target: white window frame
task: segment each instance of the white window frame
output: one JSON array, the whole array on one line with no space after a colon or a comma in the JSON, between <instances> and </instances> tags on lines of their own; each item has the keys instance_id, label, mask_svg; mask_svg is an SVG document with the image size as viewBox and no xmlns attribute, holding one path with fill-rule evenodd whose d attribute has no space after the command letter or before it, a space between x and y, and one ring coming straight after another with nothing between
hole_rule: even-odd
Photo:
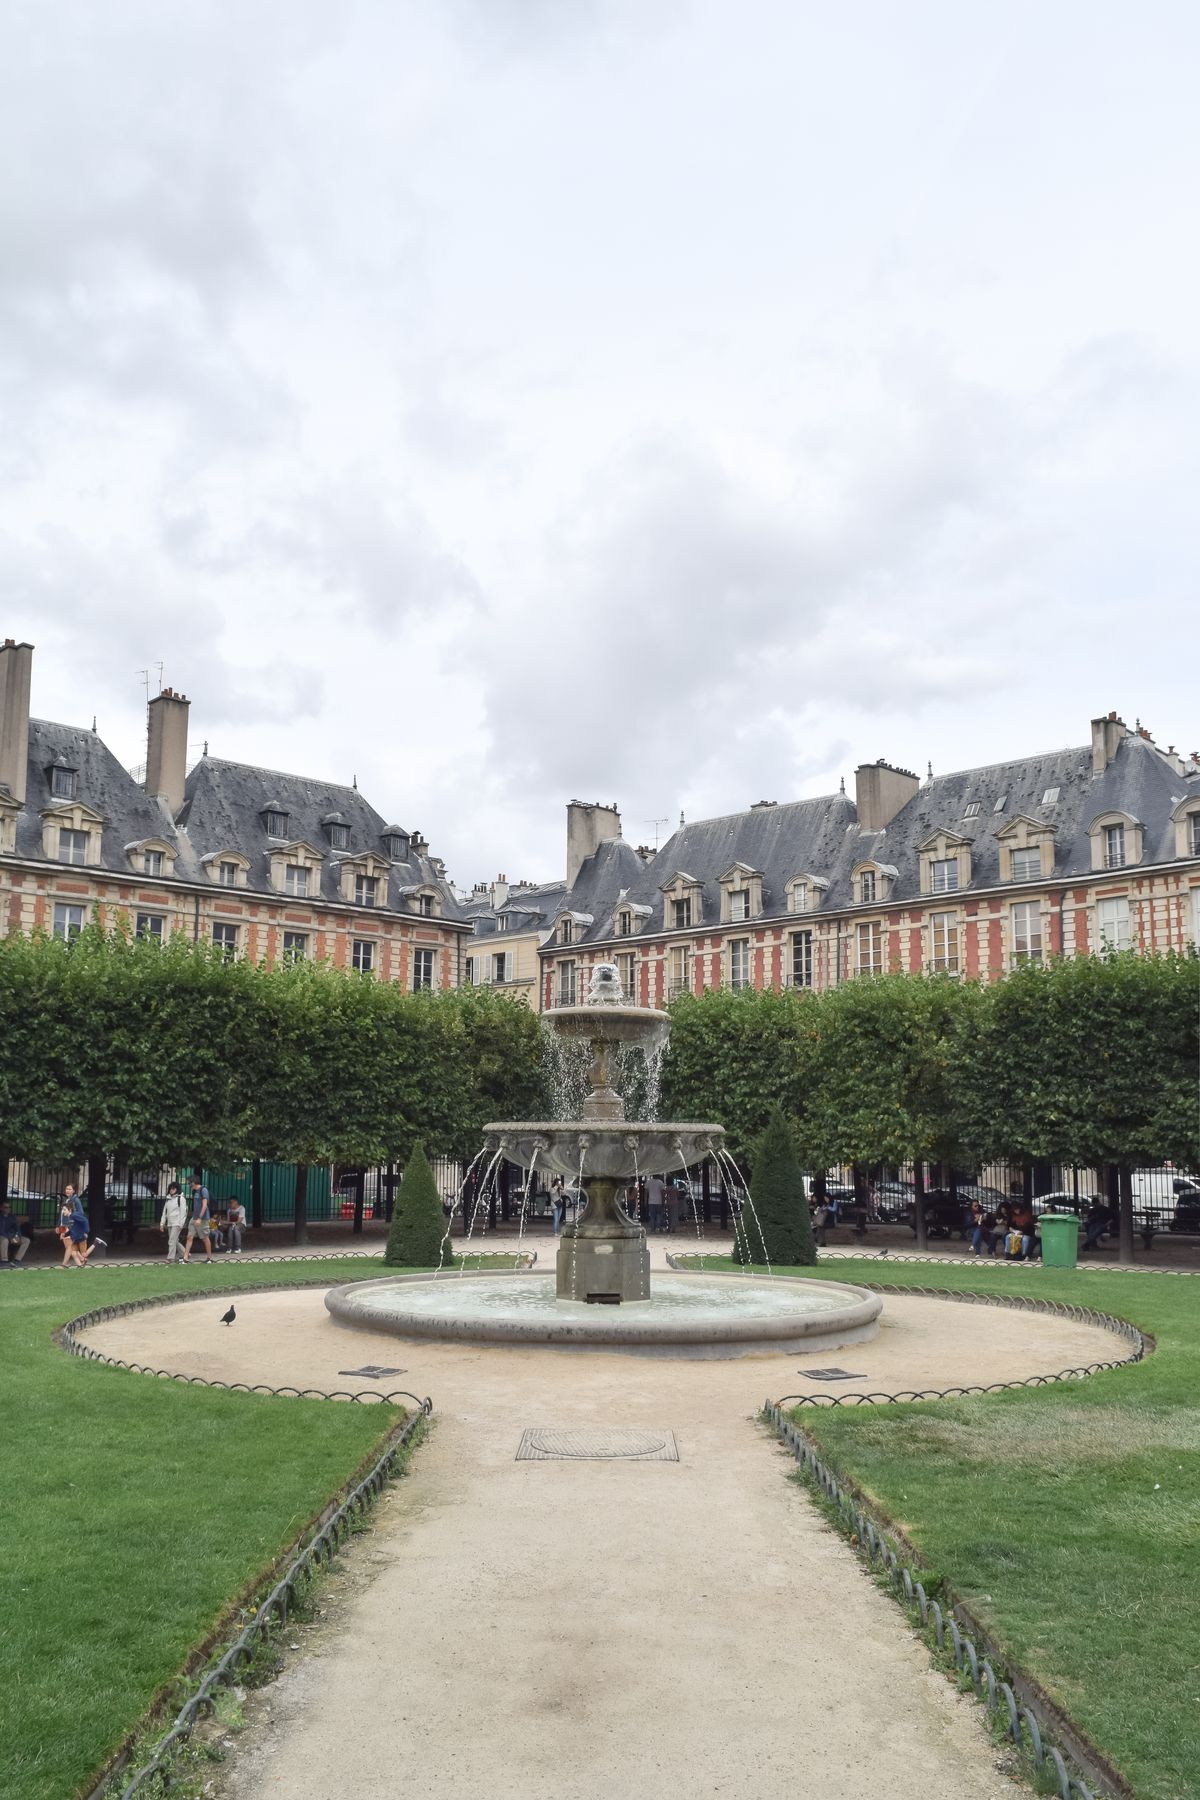
<instances>
[{"instance_id":1,"label":"white window frame","mask_svg":"<svg viewBox=\"0 0 1200 1800\"><path fill-rule=\"evenodd\" d=\"M1011 957L1014 965L1024 962L1042 963L1044 956L1041 904L1037 901L1014 902L1010 908L1010 927ZM1019 928L1018 915L1023 915L1024 929Z\"/></svg>"},{"instance_id":2,"label":"white window frame","mask_svg":"<svg viewBox=\"0 0 1200 1800\"><path fill-rule=\"evenodd\" d=\"M860 904L874 904L877 899L878 882L877 873L874 869L863 869L860 873L858 879L858 899Z\"/></svg>"},{"instance_id":3,"label":"white window frame","mask_svg":"<svg viewBox=\"0 0 1200 1800\"><path fill-rule=\"evenodd\" d=\"M1190 938L1191 943L1200 949L1200 887L1196 887L1191 890L1191 905Z\"/></svg>"},{"instance_id":4,"label":"white window frame","mask_svg":"<svg viewBox=\"0 0 1200 1800\"><path fill-rule=\"evenodd\" d=\"M856 970L859 975L874 975L883 973L883 929L881 920L859 922L856 932ZM868 954L864 958L864 946Z\"/></svg>"},{"instance_id":5,"label":"white window frame","mask_svg":"<svg viewBox=\"0 0 1200 1800\"><path fill-rule=\"evenodd\" d=\"M285 894L298 898L307 898L309 893L309 870L306 864L289 863L285 867Z\"/></svg>"},{"instance_id":6,"label":"white window frame","mask_svg":"<svg viewBox=\"0 0 1200 1800\"><path fill-rule=\"evenodd\" d=\"M240 948L241 926L231 921L214 921L211 927L211 941L215 947L231 958L237 955Z\"/></svg>"},{"instance_id":7,"label":"white window frame","mask_svg":"<svg viewBox=\"0 0 1200 1800\"><path fill-rule=\"evenodd\" d=\"M71 827L60 826L58 835L59 861L70 866L87 866L90 834L87 830L77 830Z\"/></svg>"},{"instance_id":8,"label":"white window frame","mask_svg":"<svg viewBox=\"0 0 1200 1800\"><path fill-rule=\"evenodd\" d=\"M361 873L355 873L355 889L354 904L365 907L373 907L377 904L378 882L378 877Z\"/></svg>"},{"instance_id":9,"label":"white window frame","mask_svg":"<svg viewBox=\"0 0 1200 1800\"><path fill-rule=\"evenodd\" d=\"M1126 867L1126 832L1124 822L1117 821L1106 825L1102 828L1103 846L1103 867L1111 869Z\"/></svg>"},{"instance_id":10,"label":"white window frame","mask_svg":"<svg viewBox=\"0 0 1200 1800\"><path fill-rule=\"evenodd\" d=\"M930 891L935 894L953 892L959 888L959 859L957 855L947 858L935 858L930 860Z\"/></svg>"},{"instance_id":11,"label":"white window frame","mask_svg":"<svg viewBox=\"0 0 1200 1800\"><path fill-rule=\"evenodd\" d=\"M673 897L671 903L672 930L691 929L693 921L692 916L692 900L690 894L680 897Z\"/></svg>"},{"instance_id":12,"label":"white window frame","mask_svg":"<svg viewBox=\"0 0 1200 1800\"><path fill-rule=\"evenodd\" d=\"M1013 847L1010 851L1010 864L1011 878L1014 882L1040 879L1042 875L1042 854L1040 846L1035 845ZM1018 859L1032 859L1034 871L1030 872L1023 866L1018 870Z\"/></svg>"},{"instance_id":13,"label":"white window frame","mask_svg":"<svg viewBox=\"0 0 1200 1800\"><path fill-rule=\"evenodd\" d=\"M577 964L574 958L559 960L555 967L555 977L557 997L556 1004L560 1006L572 1006L576 1004L577 990Z\"/></svg>"},{"instance_id":14,"label":"white window frame","mask_svg":"<svg viewBox=\"0 0 1200 1800\"><path fill-rule=\"evenodd\" d=\"M295 930L285 930L282 935L282 956L285 961L307 960L308 955L309 933Z\"/></svg>"},{"instance_id":15,"label":"white window frame","mask_svg":"<svg viewBox=\"0 0 1200 1800\"><path fill-rule=\"evenodd\" d=\"M435 985L436 971L436 953L433 948L423 946L414 948L412 955L412 991L432 991Z\"/></svg>"},{"instance_id":16,"label":"white window frame","mask_svg":"<svg viewBox=\"0 0 1200 1800\"><path fill-rule=\"evenodd\" d=\"M164 872L165 858L163 851L152 849L143 851L143 871L145 875L153 877L161 876Z\"/></svg>"},{"instance_id":17,"label":"white window frame","mask_svg":"<svg viewBox=\"0 0 1200 1800\"><path fill-rule=\"evenodd\" d=\"M751 918L751 891L747 888L735 888L730 890L729 897L729 916L731 922L745 922Z\"/></svg>"},{"instance_id":18,"label":"white window frame","mask_svg":"<svg viewBox=\"0 0 1200 1800\"><path fill-rule=\"evenodd\" d=\"M639 970L637 952L626 952L618 955L617 960L619 977L626 1000L632 1004L637 1004Z\"/></svg>"},{"instance_id":19,"label":"white window frame","mask_svg":"<svg viewBox=\"0 0 1200 1800\"><path fill-rule=\"evenodd\" d=\"M1188 845L1188 854L1195 856L1200 856L1200 811L1188 814L1188 833L1186 841Z\"/></svg>"},{"instance_id":20,"label":"white window frame","mask_svg":"<svg viewBox=\"0 0 1200 1800\"><path fill-rule=\"evenodd\" d=\"M373 940L353 939L352 944L352 967L358 972L372 972L374 968L374 957L375 945Z\"/></svg>"},{"instance_id":21,"label":"white window frame","mask_svg":"<svg viewBox=\"0 0 1200 1800\"><path fill-rule=\"evenodd\" d=\"M799 881L792 884L791 895L791 911L795 913L806 913L809 909L809 884L804 881Z\"/></svg>"},{"instance_id":22,"label":"white window frame","mask_svg":"<svg viewBox=\"0 0 1200 1800\"><path fill-rule=\"evenodd\" d=\"M729 940L728 950L729 987L734 991L738 991L751 985L751 941L748 937Z\"/></svg>"},{"instance_id":23,"label":"white window frame","mask_svg":"<svg viewBox=\"0 0 1200 1800\"><path fill-rule=\"evenodd\" d=\"M86 908L81 904L62 902L54 902L53 907L52 935L56 938L69 941L80 934L86 922Z\"/></svg>"},{"instance_id":24,"label":"white window frame","mask_svg":"<svg viewBox=\"0 0 1200 1800\"><path fill-rule=\"evenodd\" d=\"M1132 914L1129 896L1106 896L1097 899L1095 915L1097 947L1102 953L1107 950L1123 951L1132 948Z\"/></svg>"},{"instance_id":25,"label":"white window frame","mask_svg":"<svg viewBox=\"0 0 1200 1800\"><path fill-rule=\"evenodd\" d=\"M235 887L239 885L240 864L230 860L221 860L218 865L219 875L219 885L227 887Z\"/></svg>"},{"instance_id":26,"label":"white window frame","mask_svg":"<svg viewBox=\"0 0 1200 1800\"><path fill-rule=\"evenodd\" d=\"M510 978L511 953L506 952L498 952L492 954L492 981L496 984L505 984Z\"/></svg>"},{"instance_id":27,"label":"white window frame","mask_svg":"<svg viewBox=\"0 0 1200 1800\"><path fill-rule=\"evenodd\" d=\"M633 916L630 909L622 909L618 911L616 923L617 927L616 935L626 937L633 934Z\"/></svg>"},{"instance_id":28,"label":"white window frame","mask_svg":"<svg viewBox=\"0 0 1200 1800\"><path fill-rule=\"evenodd\" d=\"M790 984L796 988L812 988L814 984L814 932L810 929L792 932L790 944Z\"/></svg>"},{"instance_id":29,"label":"white window frame","mask_svg":"<svg viewBox=\"0 0 1200 1800\"><path fill-rule=\"evenodd\" d=\"M667 975L667 996L669 1000L692 991L692 953L690 947L685 945L674 945L669 951Z\"/></svg>"},{"instance_id":30,"label":"white window frame","mask_svg":"<svg viewBox=\"0 0 1200 1800\"><path fill-rule=\"evenodd\" d=\"M936 973L957 974L960 970L960 922L958 913L954 911L940 911L931 913L929 918L930 970Z\"/></svg>"},{"instance_id":31,"label":"white window frame","mask_svg":"<svg viewBox=\"0 0 1200 1800\"><path fill-rule=\"evenodd\" d=\"M165 935L165 920L164 915L157 913L140 912L135 915L135 936L151 938L161 943Z\"/></svg>"}]
</instances>

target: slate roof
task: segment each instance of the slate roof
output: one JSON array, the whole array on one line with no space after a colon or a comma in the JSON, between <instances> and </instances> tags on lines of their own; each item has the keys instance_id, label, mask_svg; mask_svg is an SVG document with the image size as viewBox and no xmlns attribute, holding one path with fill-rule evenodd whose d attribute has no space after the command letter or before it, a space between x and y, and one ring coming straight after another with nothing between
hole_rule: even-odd
<instances>
[{"instance_id":1,"label":"slate roof","mask_svg":"<svg viewBox=\"0 0 1200 1800\"><path fill-rule=\"evenodd\" d=\"M48 769L57 761L77 770L75 801L102 815L102 867L129 875L132 869L126 846L152 837L178 849L176 871L179 876L196 876L201 873L182 842L166 807L157 797L147 794L93 731L37 719L30 719L26 802L16 821L15 854L39 860L43 858L42 813L49 808L72 804L51 795Z\"/></svg>"},{"instance_id":2,"label":"slate roof","mask_svg":"<svg viewBox=\"0 0 1200 1800\"><path fill-rule=\"evenodd\" d=\"M563 904L566 893L565 880L551 882L526 886L510 891L509 898L499 907L493 907L490 898L468 901L464 909L469 917L474 917L476 937L497 934L497 918L503 916L508 922L504 932L545 931L552 926Z\"/></svg>"},{"instance_id":3,"label":"slate roof","mask_svg":"<svg viewBox=\"0 0 1200 1800\"><path fill-rule=\"evenodd\" d=\"M1132 732L1122 739L1104 775L1093 779L1090 743L929 779L881 832L862 832L853 800L842 794L768 806L682 826L646 865L630 850L631 863L591 858L563 904L567 910L592 913L595 924L575 938L575 946L610 942L617 946L664 932L664 889L679 873L701 884L702 913L692 932L720 922L720 878L738 862L763 873L762 918L787 914L787 883L803 874L827 884L814 911L828 912L853 906L852 870L866 860L896 871L886 905L921 899L919 846L941 828L971 841L972 877L964 892L1000 885L1000 848L995 832L1021 813L1056 826L1054 878L1093 873L1089 826L1099 813L1123 811L1143 824L1143 865L1174 860L1173 805L1186 794L1200 793L1200 771L1183 774L1149 741ZM621 886L628 889L627 898L650 910L631 939L613 938L613 919ZM1059 791L1055 803L1043 798L1054 787ZM978 803L978 814L967 816L970 803Z\"/></svg>"},{"instance_id":4,"label":"slate roof","mask_svg":"<svg viewBox=\"0 0 1200 1800\"><path fill-rule=\"evenodd\" d=\"M324 851L318 893L328 901L340 901L338 863L371 852L387 861L387 823L356 788L205 756L191 771L185 785L185 800L176 824L197 860L225 851L239 851L251 861L246 884L250 890L271 894L269 858L285 842L302 841ZM441 921L470 923L445 878L429 857L411 852L408 857L390 864L386 897L379 904L409 914L413 912L404 892L422 886L434 887L441 895ZM323 821L335 813L350 831L347 849L332 850ZM268 839L263 814L268 807L288 814L287 839Z\"/></svg>"}]
</instances>

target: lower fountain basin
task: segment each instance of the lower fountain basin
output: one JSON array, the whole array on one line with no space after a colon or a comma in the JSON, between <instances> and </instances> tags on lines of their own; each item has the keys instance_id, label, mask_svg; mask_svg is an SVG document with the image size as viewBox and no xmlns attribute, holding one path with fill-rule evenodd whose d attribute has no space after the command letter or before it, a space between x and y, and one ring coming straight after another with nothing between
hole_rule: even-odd
<instances>
[{"instance_id":1,"label":"lower fountain basin","mask_svg":"<svg viewBox=\"0 0 1200 1800\"><path fill-rule=\"evenodd\" d=\"M655 1276L652 1294L644 1301L611 1307L556 1300L553 1277L500 1271L432 1278L425 1276L382 1278L329 1290L324 1305L339 1323L402 1337L525 1347L577 1348L674 1357L713 1358L747 1355L821 1352L875 1336L883 1301L876 1295L845 1284L788 1277L769 1278L689 1272Z\"/></svg>"},{"instance_id":2,"label":"lower fountain basin","mask_svg":"<svg viewBox=\"0 0 1200 1800\"><path fill-rule=\"evenodd\" d=\"M663 1174L699 1163L723 1149L724 1129L711 1124L675 1123L666 1124L586 1119L575 1122L492 1122L484 1127L486 1147L493 1152L500 1149L509 1160L527 1168L535 1164L576 1181L583 1166L585 1184L589 1177L631 1181L635 1175Z\"/></svg>"}]
</instances>

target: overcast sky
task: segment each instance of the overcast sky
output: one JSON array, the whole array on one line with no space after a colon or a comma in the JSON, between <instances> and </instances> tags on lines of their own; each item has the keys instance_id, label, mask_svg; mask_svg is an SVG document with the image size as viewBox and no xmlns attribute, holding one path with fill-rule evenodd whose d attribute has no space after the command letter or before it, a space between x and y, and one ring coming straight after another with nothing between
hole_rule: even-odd
<instances>
[{"instance_id":1,"label":"overcast sky","mask_svg":"<svg viewBox=\"0 0 1200 1800\"><path fill-rule=\"evenodd\" d=\"M1008 0L998 6L859 0L350 0L0 0L0 629L35 642L34 714L98 728L127 764L144 759L144 668L191 695L193 750L358 784L386 818L423 829L457 881L561 874L567 798L617 801L631 842L654 841L655 824L834 790L862 759L944 771L1087 740L1089 717L1112 706L1187 750L1200 749L1196 696L1200 438L1197 392L1200 12L1185 0Z\"/></svg>"}]
</instances>

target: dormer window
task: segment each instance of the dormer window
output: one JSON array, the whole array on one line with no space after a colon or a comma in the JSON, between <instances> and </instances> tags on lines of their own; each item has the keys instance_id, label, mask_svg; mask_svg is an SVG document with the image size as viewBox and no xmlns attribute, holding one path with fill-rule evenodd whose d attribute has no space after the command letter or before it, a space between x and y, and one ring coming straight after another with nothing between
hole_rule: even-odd
<instances>
[{"instance_id":1,"label":"dormer window","mask_svg":"<svg viewBox=\"0 0 1200 1800\"><path fill-rule=\"evenodd\" d=\"M500 914L496 916L495 925L496 932L507 932L510 928L510 918L504 914Z\"/></svg>"},{"instance_id":2,"label":"dormer window","mask_svg":"<svg viewBox=\"0 0 1200 1800\"><path fill-rule=\"evenodd\" d=\"M791 878L786 884L787 905L790 912L801 913L819 908L829 884L826 878L802 871Z\"/></svg>"},{"instance_id":3,"label":"dormer window","mask_svg":"<svg viewBox=\"0 0 1200 1800\"><path fill-rule=\"evenodd\" d=\"M219 881L220 885L231 887L239 886L239 864L231 860L223 860L218 864Z\"/></svg>"},{"instance_id":4,"label":"dormer window","mask_svg":"<svg viewBox=\"0 0 1200 1800\"><path fill-rule=\"evenodd\" d=\"M1200 809L1188 816L1189 833L1188 852L1194 856L1200 856Z\"/></svg>"},{"instance_id":5,"label":"dormer window","mask_svg":"<svg viewBox=\"0 0 1200 1800\"><path fill-rule=\"evenodd\" d=\"M355 878L354 900L356 905L370 907L375 906L377 893L378 882L376 877L358 874Z\"/></svg>"},{"instance_id":6,"label":"dormer window","mask_svg":"<svg viewBox=\"0 0 1200 1800\"><path fill-rule=\"evenodd\" d=\"M1002 813L1005 809L1007 801L1007 792L999 796L996 800L993 807L993 813Z\"/></svg>"},{"instance_id":7,"label":"dormer window","mask_svg":"<svg viewBox=\"0 0 1200 1800\"><path fill-rule=\"evenodd\" d=\"M671 923L673 929L686 929L692 926L692 904L690 896L674 899L671 903Z\"/></svg>"},{"instance_id":8,"label":"dormer window","mask_svg":"<svg viewBox=\"0 0 1200 1800\"><path fill-rule=\"evenodd\" d=\"M409 841L406 835L398 832L386 834L383 840L386 854L391 861L407 861L409 852Z\"/></svg>"},{"instance_id":9,"label":"dormer window","mask_svg":"<svg viewBox=\"0 0 1200 1800\"><path fill-rule=\"evenodd\" d=\"M328 824L327 830L328 840L331 848L340 851L348 849L350 845L350 831L347 824L339 822Z\"/></svg>"},{"instance_id":10,"label":"dormer window","mask_svg":"<svg viewBox=\"0 0 1200 1800\"><path fill-rule=\"evenodd\" d=\"M86 865L88 858L89 834L85 831L66 828L60 828L58 835L58 861L75 865Z\"/></svg>"},{"instance_id":11,"label":"dormer window","mask_svg":"<svg viewBox=\"0 0 1200 1800\"><path fill-rule=\"evenodd\" d=\"M743 923L762 913L762 873L744 863L736 862L719 877L721 896L721 922Z\"/></svg>"},{"instance_id":12,"label":"dormer window","mask_svg":"<svg viewBox=\"0 0 1200 1800\"><path fill-rule=\"evenodd\" d=\"M289 816L287 812L275 809L267 809L263 815L267 836L273 838L284 839L288 836Z\"/></svg>"},{"instance_id":13,"label":"dormer window","mask_svg":"<svg viewBox=\"0 0 1200 1800\"><path fill-rule=\"evenodd\" d=\"M307 897L309 889L309 871L306 865L290 863L286 865L284 889L285 893L293 897Z\"/></svg>"},{"instance_id":14,"label":"dormer window","mask_svg":"<svg viewBox=\"0 0 1200 1800\"><path fill-rule=\"evenodd\" d=\"M149 876L161 876L164 871L164 852L150 849L143 852L143 865L144 873Z\"/></svg>"},{"instance_id":15,"label":"dormer window","mask_svg":"<svg viewBox=\"0 0 1200 1800\"><path fill-rule=\"evenodd\" d=\"M623 909L617 913L617 935L626 936L633 934L633 916L631 910Z\"/></svg>"},{"instance_id":16,"label":"dormer window","mask_svg":"<svg viewBox=\"0 0 1200 1800\"><path fill-rule=\"evenodd\" d=\"M703 885L697 878L680 870L662 886L664 924L670 929L680 930L691 929L700 923L703 911ZM727 880L732 878L734 871L730 871L728 878L722 878L721 898L722 916L727 916ZM746 885L741 880L736 885Z\"/></svg>"},{"instance_id":17,"label":"dormer window","mask_svg":"<svg viewBox=\"0 0 1200 1800\"><path fill-rule=\"evenodd\" d=\"M804 912L809 910L809 887L807 882L800 881L792 884L790 896L790 904L792 912Z\"/></svg>"},{"instance_id":18,"label":"dormer window","mask_svg":"<svg viewBox=\"0 0 1200 1800\"><path fill-rule=\"evenodd\" d=\"M931 892L936 893L943 893L956 890L959 885L959 867L957 857L936 859L931 860Z\"/></svg>"},{"instance_id":19,"label":"dormer window","mask_svg":"<svg viewBox=\"0 0 1200 1800\"><path fill-rule=\"evenodd\" d=\"M1040 845L1021 848L1013 848L1010 853L1010 878L1014 881L1027 881L1040 879L1042 875L1042 851Z\"/></svg>"},{"instance_id":20,"label":"dormer window","mask_svg":"<svg viewBox=\"0 0 1200 1800\"><path fill-rule=\"evenodd\" d=\"M751 898L749 889L745 888L732 889L729 896L730 914L730 920L737 922L748 920L751 915L750 902Z\"/></svg>"},{"instance_id":21,"label":"dormer window","mask_svg":"<svg viewBox=\"0 0 1200 1800\"><path fill-rule=\"evenodd\" d=\"M887 899L898 872L892 865L869 862L856 866L852 871L852 897L855 904L870 905L877 904Z\"/></svg>"},{"instance_id":22,"label":"dormer window","mask_svg":"<svg viewBox=\"0 0 1200 1800\"><path fill-rule=\"evenodd\" d=\"M430 917L434 916L435 909L434 896L428 893L422 893L417 898L417 912L424 917Z\"/></svg>"},{"instance_id":23,"label":"dormer window","mask_svg":"<svg viewBox=\"0 0 1200 1800\"><path fill-rule=\"evenodd\" d=\"M565 945L570 945L574 939L574 925L572 919L564 916L559 925L559 943Z\"/></svg>"},{"instance_id":24,"label":"dormer window","mask_svg":"<svg viewBox=\"0 0 1200 1800\"><path fill-rule=\"evenodd\" d=\"M859 901L865 904L874 903L876 899L877 880L875 870L868 869L861 872L859 879Z\"/></svg>"},{"instance_id":25,"label":"dormer window","mask_svg":"<svg viewBox=\"0 0 1200 1800\"><path fill-rule=\"evenodd\" d=\"M972 800L965 806L963 815L964 819L970 819L978 817L981 811L981 802L977 800Z\"/></svg>"},{"instance_id":26,"label":"dormer window","mask_svg":"<svg viewBox=\"0 0 1200 1800\"><path fill-rule=\"evenodd\" d=\"M1200 794L1194 792L1176 801L1171 813L1175 837L1175 856L1180 857L1200 857Z\"/></svg>"},{"instance_id":27,"label":"dormer window","mask_svg":"<svg viewBox=\"0 0 1200 1800\"><path fill-rule=\"evenodd\" d=\"M54 764L50 770L50 791L52 799L71 800L76 799L78 774L76 770L64 764Z\"/></svg>"},{"instance_id":28,"label":"dormer window","mask_svg":"<svg viewBox=\"0 0 1200 1800\"><path fill-rule=\"evenodd\" d=\"M1137 864L1141 861L1143 850L1141 823L1131 815L1113 810L1094 819L1088 827L1092 850L1092 866L1093 870L1118 869Z\"/></svg>"}]
</instances>

